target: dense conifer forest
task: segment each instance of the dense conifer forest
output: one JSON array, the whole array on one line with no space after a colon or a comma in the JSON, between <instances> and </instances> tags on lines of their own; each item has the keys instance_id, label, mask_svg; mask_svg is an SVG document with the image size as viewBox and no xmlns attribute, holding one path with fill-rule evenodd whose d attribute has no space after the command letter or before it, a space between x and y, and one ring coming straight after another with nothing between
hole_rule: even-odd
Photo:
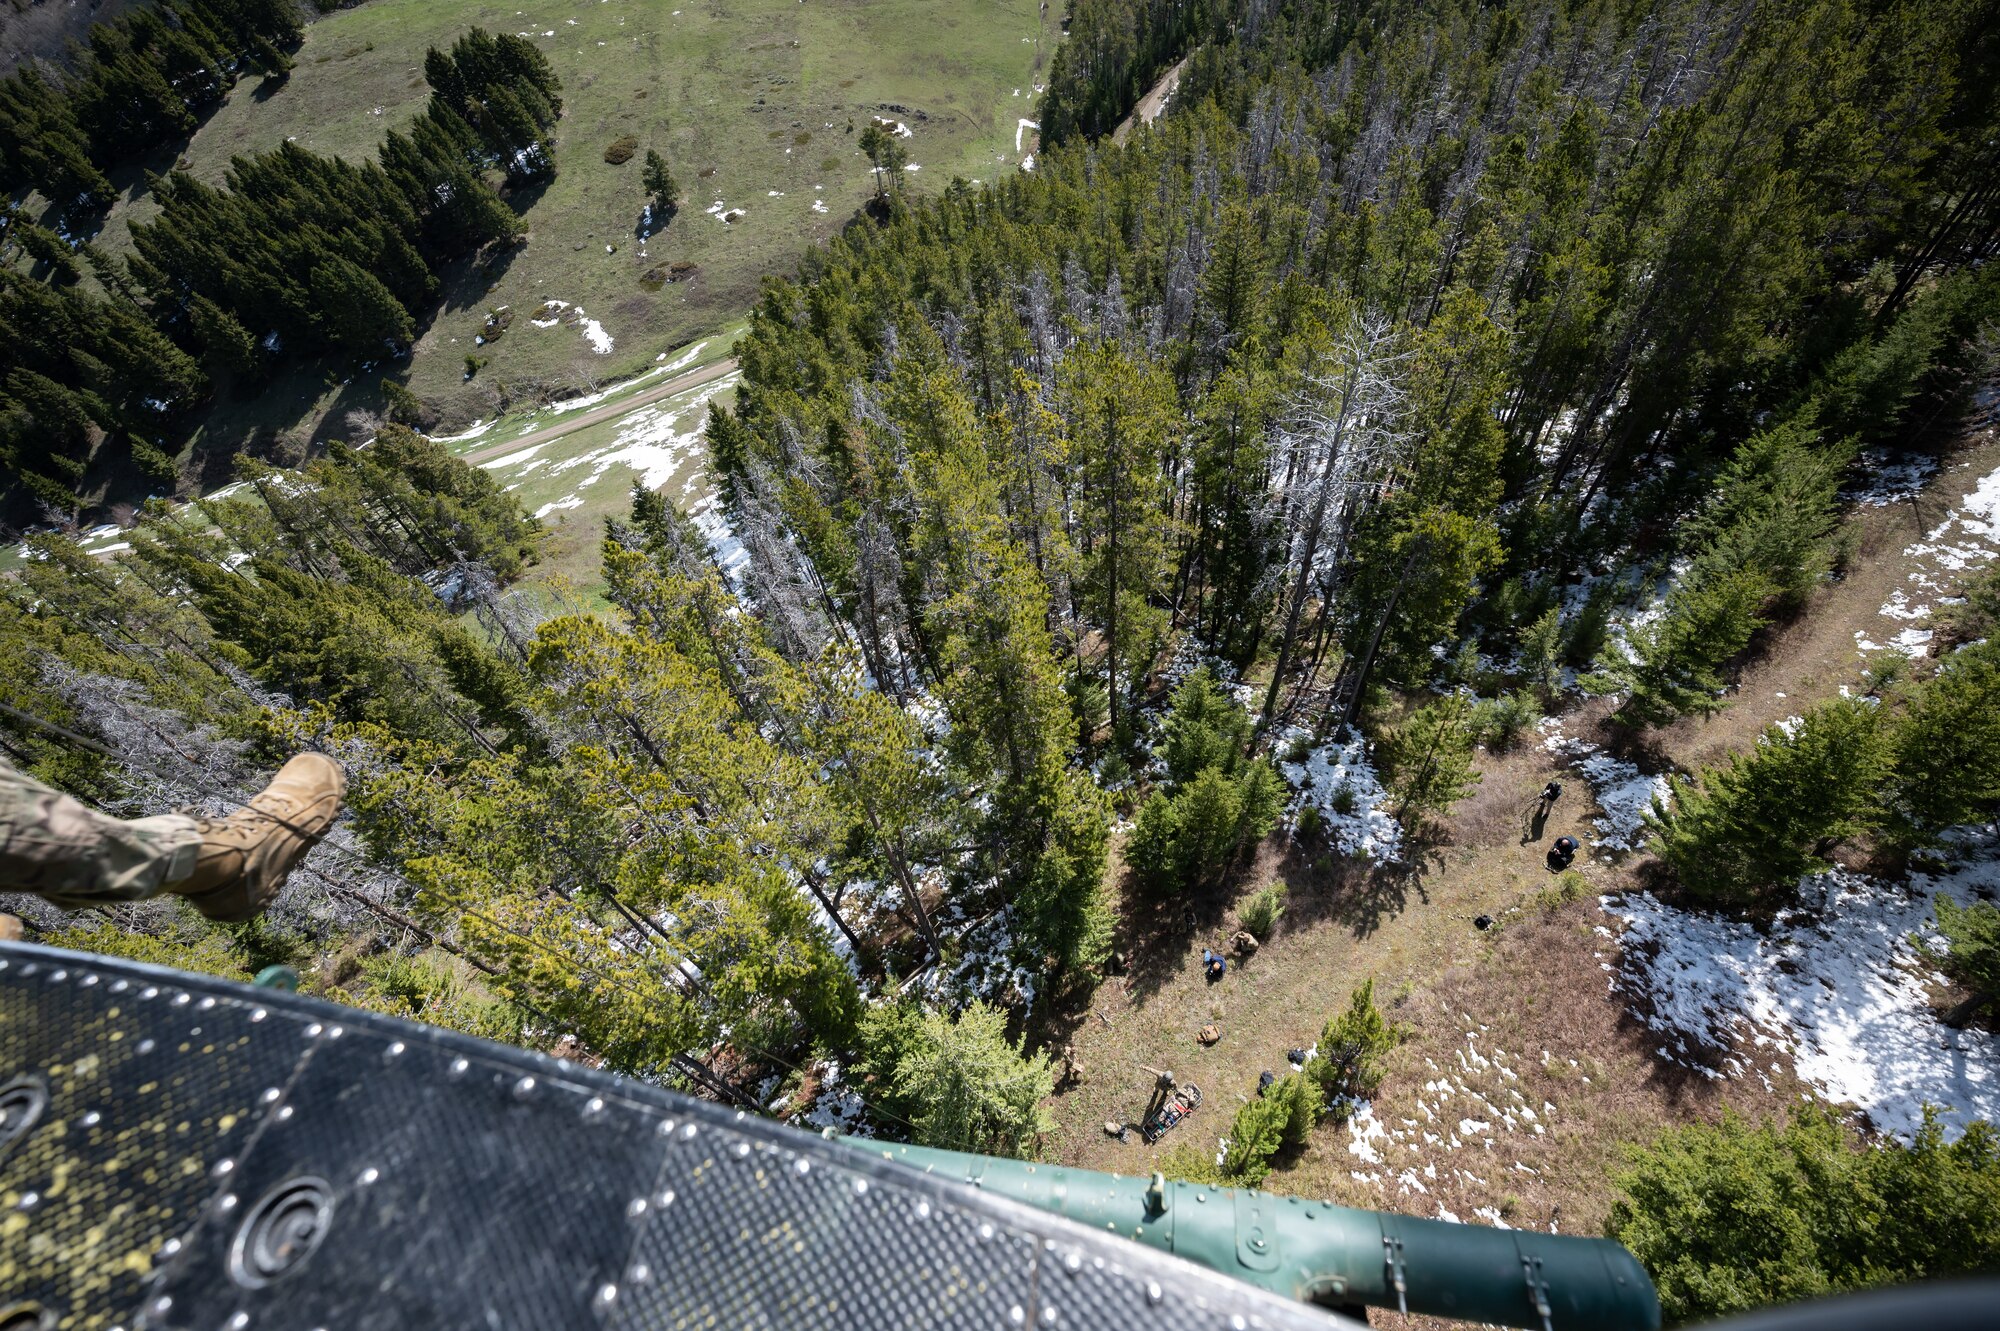
<instances>
[{"instance_id":1,"label":"dense conifer forest","mask_svg":"<svg viewBox=\"0 0 2000 1331\"><path fill-rule=\"evenodd\" d=\"M402 358L439 292L438 270L448 259L515 241L522 228L488 176L524 183L554 171L547 135L562 107L559 86L540 51L518 36L473 30L423 62L431 105L407 130L388 133L376 161L354 164L291 146L234 161L220 189L177 169L148 183L160 216L134 229L135 254L120 264L88 240L72 243L8 204L0 219L0 253L22 261L0 266L0 333L12 352L0 392L0 458L17 512L73 520L86 471L124 452L140 472L169 479L191 414L223 381L251 392L287 354L330 354L358 366ZM296 43L301 27L293 5L282 2L215 8L216 0L191 0L135 12L114 26L98 25L59 88L29 64L0 85L0 190L34 189L72 213L88 214L108 206L113 194L99 167L191 130L248 64L271 79L290 68L279 43Z\"/></svg>"},{"instance_id":2,"label":"dense conifer forest","mask_svg":"<svg viewBox=\"0 0 2000 1331\"><path fill-rule=\"evenodd\" d=\"M109 560L50 534L0 590L0 739L9 761L124 815L242 798L285 751L321 747L347 765L352 813L264 923L218 928L161 905L76 917L23 907L45 939L237 975L270 958L312 959L323 994L576 1055L760 1109L842 1083L873 1130L934 1144L1028 1155L1047 1131L1059 1038L1152 918L1231 883L1275 829L1339 853L1297 774L1344 744L1373 756L1384 837L1440 844L1485 755L1594 698L1635 746L1733 706L1742 669L1855 558L1841 540L1846 488L1885 457L1946 449L2000 344L2000 5L1887 0L1077 0L1041 106L1042 153L995 185L899 190L767 287L738 350L745 378L706 432L728 522L704 528L644 486L602 535L603 596L519 591L542 533L488 474L399 425L291 471L250 464L225 495L147 510ZM35 276L0 268L4 456L57 508L97 431L147 442L212 384L294 352L380 359L407 345L442 261L514 235L489 173L532 178L561 94L531 45L476 31L425 61L431 111L360 166L289 148L238 163L220 190L172 174L132 262L83 295L59 246ZM2000 668L1995 581L1970 576L1949 650L1863 697L1829 697L1721 764L1674 775L1648 823L1656 886L1687 906L1768 918L1849 847L1901 864L1945 848L2000 801ZM1662 1281L1673 1317L2000 1261L2000 1150L1987 1128L1889 1142L1851 1168L1853 1127L1811 1112L1785 1128L1696 1124L1632 1168L1612 1220ZM61 96L26 74L0 87L4 178L90 197L102 148L162 61L186 115L231 59L282 57L282 8L173 0L104 38ZM1329 1021L1314 1052L1182 1172L1248 1183L1371 1093L1395 1035L1367 990ZM1872 1265L1826 1218L1920 1186L1952 1194L1965 1226ZM1686 1188L1797 1178L1802 1229L1711 1244ZM1994 906L1942 904L1940 960L1981 1008L1999 986ZM1186 60L1171 112L1118 148L1107 137L1161 71ZM8 244L48 245L16 220Z\"/></svg>"}]
</instances>

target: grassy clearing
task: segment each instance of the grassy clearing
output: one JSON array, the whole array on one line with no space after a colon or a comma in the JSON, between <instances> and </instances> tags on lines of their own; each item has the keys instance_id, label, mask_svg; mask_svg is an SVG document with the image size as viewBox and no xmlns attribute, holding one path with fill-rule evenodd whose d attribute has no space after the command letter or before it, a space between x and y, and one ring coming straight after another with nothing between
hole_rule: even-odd
<instances>
[{"instance_id":1,"label":"grassy clearing","mask_svg":"<svg viewBox=\"0 0 2000 1331\"><path fill-rule=\"evenodd\" d=\"M710 401L733 391L739 375L732 373L548 441L509 450L499 441L534 434L548 425L548 410L496 423L495 428L457 446L478 445L481 453L502 450L478 463L550 529L541 560L529 577L532 582L557 584L589 597L601 586L600 547L605 518L627 512L634 483L667 492L684 511L702 519L717 501L707 470L703 435ZM718 339L709 361L721 359L729 344ZM626 397L645 388L646 379L621 392Z\"/></svg>"},{"instance_id":2,"label":"grassy clearing","mask_svg":"<svg viewBox=\"0 0 2000 1331\"><path fill-rule=\"evenodd\" d=\"M220 181L232 156L269 149L288 138L318 152L363 157L425 105L422 53L474 25L533 37L565 85L554 182L513 202L530 226L529 242L497 271L463 265L448 274L446 295L402 374L449 431L548 393L589 389L649 367L660 350L712 332L747 310L765 273L789 271L800 252L849 220L872 191L869 167L854 141L876 113L908 124L912 188L941 189L953 175L988 179L1019 164L1014 137L1058 33L1030 0L740 0L727 6L702 0L514 0L376 0L311 23L292 78L268 98L248 79L187 145L182 160L199 179ZM377 376L298 367L248 398L225 396L211 412L198 443L211 465L202 489L226 479L227 459L241 448L286 461L317 439L360 435L349 415L381 410ZM684 192L683 208L663 233L638 240L644 149L667 154ZM125 169L116 179L125 191L98 240L115 253L129 250L129 225L156 215L142 176L175 165L172 152ZM548 299L580 306L611 340L601 355L576 323L533 328L531 319ZM490 307L511 306L514 322L495 344L476 346ZM638 140L639 156L618 166L605 161L605 149L625 135ZM680 280L652 284L641 279L672 264L691 264ZM468 382L463 358L476 352L488 363Z\"/></svg>"}]
</instances>

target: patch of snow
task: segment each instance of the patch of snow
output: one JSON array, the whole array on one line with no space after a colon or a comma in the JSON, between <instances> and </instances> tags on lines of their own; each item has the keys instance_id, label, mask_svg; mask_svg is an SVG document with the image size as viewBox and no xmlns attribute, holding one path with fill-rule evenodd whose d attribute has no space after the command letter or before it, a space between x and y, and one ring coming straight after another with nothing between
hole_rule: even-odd
<instances>
[{"instance_id":1,"label":"patch of snow","mask_svg":"<svg viewBox=\"0 0 2000 1331\"><path fill-rule=\"evenodd\" d=\"M912 988L961 1008L975 1000L984 1000L1001 1007L1032 1006L1037 989L1038 970L1019 961L1013 935L1013 907L1004 908L959 936L960 958L949 974L933 968L911 983Z\"/></svg>"},{"instance_id":2,"label":"patch of snow","mask_svg":"<svg viewBox=\"0 0 2000 1331\"><path fill-rule=\"evenodd\" d=\"M1017 120L1017 125L1015 139L1015 151L1020 152L1023 132L1029 129L1039 130L1038 122L1022 118Z\"/></svg>"},{"instance_id":3,"label":"patch of snow","mask_svg":"<svg viewBox=\"0 0 2000 1331\"><path fill-rule=\"evenodd\" d=\"M589 466L589 475L578 484L581 490L616 472L622 482L627 472L636 472L646 488L658 488L701 456L709 401L734 386L741 375L732 373L689 392L638 408L618 419L618 429L609 445L549 464L549 474L563 474Z\"/></svg>"},{"instance_id":4,"label":"patch of snow","mask_svg":"<svg viewBox=\"0 0 2000 1331\"><path fill-rule=\"evenodd\" d=\"M1932 966L1910 942L1914 934L1936 945L1934 901L1942 895L1964 905L2000 887L2000 823L1961 830L1951 841L1957 865L1940 875L1916 874L1905 884L1887 884L1843 869L1813 876L1801 883L1802 904L1779 913L1766 934L1738 920L1674 910L1644 892L1603 900L1606 912L1624 921L1623 960L1613 986L1641 1000L1639 1018L1668 1037L1680 1062L1699 1051L1726 1051L1746 1043L1787 1053L1800 1076L1831 1101L1859 1106L1882 1132L1907 1138L1919 1127L1924 1104L1936 1105L1951 1136L1975 1118L2000 1122L2000 1038L1989 1032L1945 1028L1931 1006Z\"/></svg>"},{"instance_id":5,"label":"patch of snow","mask_svg":"<svg viewBox=\"0 0 2000 1331\"><path fill-rule=\"evenodd\" d=\"M1591 819L1598 833L1592 838L1593 845L1607 850L1632 851L1646 844L1645 816L1657 800L1664 802L1671 800L1671 787L1666 777L1642 773L1636 765L1610 757L1592 743L1564 736L1560 717L1548 717L1539 724L1544 734L1544 749L1567 757L1573 767L1585 778L1603 815Z\"/></svg>"},{"instance_id":6,"label":"patch of snow","mask_svg":"<svg viewBox=\"0 0 2000 1331\"><path fill-rule=\"evenodd\" d=\"M666 371L672 367L656 365L631 378L626 379L595 392L550 403L544 410L552 414L562 414L597 405L613 397L637 386L644 381Z\"/></svg>"},{"instance_id":7,"label":"patch of snow","mask_svg":"<svg viewBox=\"0 0 2000 1331\"><path fill-rule=\"evenodd\" d=\"M512 468L527 463L539 453L546 444L534 444L513 453L478 464L483 470L499 470Z\"/></svg>"},{"instance_id":8,"label":"patch of snow","mask_svg":"<svg viewBox=\"0 0 2000 1331\"><path fill-rule=\"evenodd\" d=\"M1327 839L1343 853L1387 864L1396 861L1401 849L1401 828L1388 811L1390 797L1368 757L1366 741L1355 731L1306 752L1302 760L1294 762L1284 757L1296 743L1310 743L1311 731L1292 726L1278 737L1279 771L1298 792L1287 809L1286 825L1295 830L1299 813L1309 804L1319 810ZM1350 806L1346 812L1336 810L1337 791L1348 791L1342 801Z\"/></svg>"},{"instance_id":9,"label":"patch of snow","mask_svg":"<svg viewBox=\"0 0 2000 1331\"><path fill-rule=\"evenodd\" d=\"M1920 457L1892 463L1888 449L1872 448L1863 451L1854 464L1860 475L1843 490L1841 497L1845 502L1864 507L1882 507L1919 496L1929 478L1936 473L1938 464L1934 458Z\"/></svg>"},{"instance_id":10,"label":"patch of snow","mask_svg":"<svg viewBox=\"0 0 2000 1331\"><path fill-rule=\"evenodd\" d=\"M866 1122L866 1103L858 1092L844 1082L841 1066L833 1060L824 1060L811 1067L819 1075L819 1088L812 1104L789 1120L793 1125L810 1130L833 1130L847 1136L874 1137L874 1129Z\"/></svg>"},{"instance_id":11,"label":"patch of snow","mask_svg":"<svg viewBox=\"0 0 2000 1331\"><path fill-rule=\"evenodd\" d=\"M1349 1152L1365 1163L1381 1163L1383 1158L1375 1144L1387 1137L1385 1124L1374 1117L1371 1102L1362 1101L1350 1116L1346 1124L1350 1135Z\"/></svg>"},{"instance_id":12,"label":"patch of snow","mask_svg":"<svg viewBox=\"0 0 2000 1331\"><path fill-rule=\"evenodd\" d=\"M492 429L497 422L497 418L492 421L474 421L472 425L459 434L448 436L427 436L432 442L447 445L466 442L480 437Z\"/></svg>"}]
</instances>

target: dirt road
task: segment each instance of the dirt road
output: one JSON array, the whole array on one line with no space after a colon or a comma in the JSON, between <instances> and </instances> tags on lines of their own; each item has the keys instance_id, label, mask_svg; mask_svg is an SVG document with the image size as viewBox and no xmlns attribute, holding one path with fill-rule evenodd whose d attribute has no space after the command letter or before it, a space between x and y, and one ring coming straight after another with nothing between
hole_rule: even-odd
<instances>
[{"instance_id":1,"label":"dirt road","mask_svg":"<svg viewBox=\"0 0 2000 1331\"><path fill-rule=\"evenodd\" d=\"M1133 112L1113 132L1112 141L1122 146L1136 125L1152 123L1162 112L1176 89L1188 60L1184 58L1165 73L1140 100Z\"/></svg>"},{"instance_id":2,"label":"dirt road","mask_svg":"<svg viewBox=\"0 0 2000 1331\"><path fill-rule=\"evenodd\" d=\"M736 371L738 363L734 356L698 368L629 397L624 397L526 435L484 447L462 455L461 461L477 464L530 447L546 443L591 425L623 415L637 408L712 382Z\"/></svg>"}]
</instances>

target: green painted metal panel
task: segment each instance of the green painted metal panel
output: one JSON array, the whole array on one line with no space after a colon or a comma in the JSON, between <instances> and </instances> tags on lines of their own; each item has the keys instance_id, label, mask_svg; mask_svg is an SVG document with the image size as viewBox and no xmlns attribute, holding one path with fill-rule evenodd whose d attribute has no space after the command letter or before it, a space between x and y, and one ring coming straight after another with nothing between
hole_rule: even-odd
<instances>
[{"instance_id":1,"label":"green painted metal panel","mask_svg":"<svg viewBox=\"0 0 2000 1331\"><path fill-rule=\"evenodd\" d=\"M1636 1259L1617 1242L1429 1220L1259 1192L1136 1177L849 1138L843 1144L934 1175L962 1181L1168 1252L1274 1292L1330 1306L1360 1304L1539 1331L1657 1331L1662 1321L1655 1291Z\"/></svg>"}]
</instances>

